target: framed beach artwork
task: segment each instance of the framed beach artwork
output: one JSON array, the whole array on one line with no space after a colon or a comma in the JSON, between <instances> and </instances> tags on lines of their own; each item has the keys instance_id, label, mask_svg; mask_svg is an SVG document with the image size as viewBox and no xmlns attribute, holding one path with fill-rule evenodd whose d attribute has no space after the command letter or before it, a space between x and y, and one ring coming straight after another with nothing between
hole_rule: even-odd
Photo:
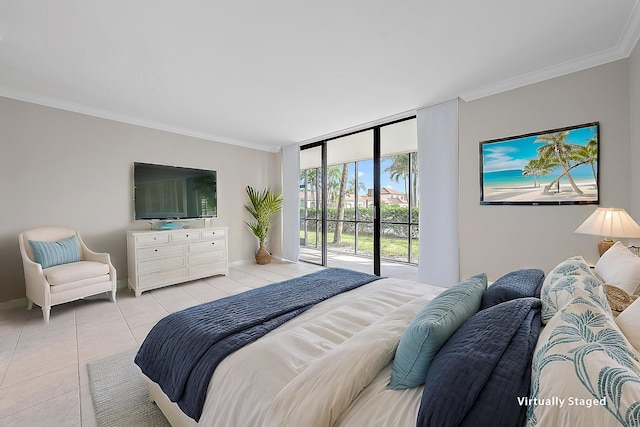
<instances>
[{"instance_id":1,"label":"framed beach artwork","mask_svg":"<svg viewBox=\"0 0 640 427\"><path fill-rule=\"evenodd\" d=\"M550 205L599 204L598 168L599 152L599 122L593 122L580 125L511 137L480 142L480 178L481 188L480 203L484 205Z\"/></svg>"}]
</instances>

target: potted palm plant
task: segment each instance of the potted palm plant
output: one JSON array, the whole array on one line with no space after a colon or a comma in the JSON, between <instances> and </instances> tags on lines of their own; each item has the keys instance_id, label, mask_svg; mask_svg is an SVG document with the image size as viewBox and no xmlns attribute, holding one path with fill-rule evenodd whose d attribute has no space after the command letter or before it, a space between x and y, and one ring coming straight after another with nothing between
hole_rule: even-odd
<instances>
[{"instance_id":1,"label":"potted palm plant","mask_svg":"<svg viewBox=\"0 0 640 427\"><path fill-rule=\"evenodd\" d=\"M259 192L250 186L246 186L246 191L251 203L250 205L245 205L245 209L249 212L255 221L249 222L245 221L245 223L259 240L259 247L255 255L256 263L261 265L270 263L272 258L265 246L267 240L272 217L280 211L282 207L283 197L281 193L277 193L271 192L268 188Z\"/></svg>"}]
</instances>

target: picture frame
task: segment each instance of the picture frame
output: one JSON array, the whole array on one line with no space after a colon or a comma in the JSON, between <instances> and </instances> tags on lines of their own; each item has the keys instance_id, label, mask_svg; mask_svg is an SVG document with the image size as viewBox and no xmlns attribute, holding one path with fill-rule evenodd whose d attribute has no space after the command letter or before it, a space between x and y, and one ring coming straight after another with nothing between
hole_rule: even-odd
<instances>
[{"instance_id":1,"label":"picture frame","mask_svg":"<svg viewBox=\"0 0 640 427\"><path fill-rule=\"evenodd\" d=\"M598 121L584 124L480 142L480 204L485 205L554 205L599 204L599 178L600 126Z\"/></svg>"}]
</instances>

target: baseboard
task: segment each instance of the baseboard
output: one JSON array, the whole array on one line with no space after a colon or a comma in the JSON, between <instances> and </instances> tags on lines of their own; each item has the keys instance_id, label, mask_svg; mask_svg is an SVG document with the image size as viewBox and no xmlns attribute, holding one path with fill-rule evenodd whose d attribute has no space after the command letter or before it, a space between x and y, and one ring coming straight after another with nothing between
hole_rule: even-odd
<instances>
[{"instance_id":1,"label":"baseboard","mask_svg":"<svg viewBox=\"0 0 640 427\"><path fill-rule=\"evenodd\" d=\"M5 302L0 302L0 310L10 309L23 307L26 308L27 306L27 299L28 298L24 297L22 298Z\"/></svg>"},{"instance_id":2,"label":"baseboard","mask_svg":"<svg viewBox=\"0 0 640 427\"><path fill-rule=\"evenodd\" d=\"M255 259L249 259L245 260L240 260L234 261L229 263L229 267L237 268L240 267L248 265L257 265ZM281 258L281 256L272 254L272 259L275 261L283 262L288 263L294 263L297 261L293 261Z\"/></svg>"}]
</instances>

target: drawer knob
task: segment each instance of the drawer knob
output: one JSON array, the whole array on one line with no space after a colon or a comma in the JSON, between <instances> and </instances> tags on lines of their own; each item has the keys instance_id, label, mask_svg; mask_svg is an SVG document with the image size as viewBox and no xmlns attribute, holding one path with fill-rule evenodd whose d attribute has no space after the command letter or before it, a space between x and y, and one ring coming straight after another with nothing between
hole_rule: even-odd
<instances>
[{"instance_id":1,"label":"drawer knob","mask_svg":"<svg viewBox=\"0 0 640 427\"><path fill-rule=\"evenodd\" d=\"M158 252L158 249L153 250L156 252Z\"/></svg>"},{"instance_id":2,"label":"drawer knob","mask_svg":"<svg viewBox=\"0 0 640 427\"><path fill-rule=\"evenodd\" d=\"M189 237L189 234L187 234L186 237Z\"/></svg>"}]
</instances>

